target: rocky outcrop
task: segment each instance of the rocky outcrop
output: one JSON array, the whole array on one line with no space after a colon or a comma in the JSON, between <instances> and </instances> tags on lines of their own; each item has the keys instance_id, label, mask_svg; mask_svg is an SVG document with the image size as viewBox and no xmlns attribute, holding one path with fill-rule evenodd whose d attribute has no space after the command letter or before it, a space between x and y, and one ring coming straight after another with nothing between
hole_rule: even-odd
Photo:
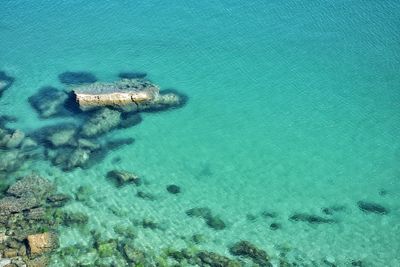
<instances>
[{"instance_id":1,"label":"rocky outcrop","mask_svg":"<svg viewBox=\"0 0 400 267\"><path fill-rule=\"evenodd\" d=\"M3 92L11 86L14 81L14 78L7 75L5 72L1 71L0 72L0 96L1 96Z\"/></svg>"},{"instance_id":2,"label":"rocky outcrop","mask_svg":"<svg viewBox=\"0 0 400 267\"><path fill-rule=\"evenodd\" d=\"M76 100L82 110L87 110L99 107L104 107L106 106L116 108L126 112L148 110L156 109L157 110L182 105L184 98L174 93L161 94L159 87L144 79L123 79L123 80L111 83L96 83L75 87L73 91L76 97Z\"/></svg>"}]
</instances>

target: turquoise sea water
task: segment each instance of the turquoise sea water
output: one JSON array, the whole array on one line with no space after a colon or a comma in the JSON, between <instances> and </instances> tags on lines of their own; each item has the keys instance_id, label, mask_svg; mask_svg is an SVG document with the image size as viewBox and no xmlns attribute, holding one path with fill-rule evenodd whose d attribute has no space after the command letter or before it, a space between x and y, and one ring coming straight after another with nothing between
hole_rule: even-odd
<instances>
[{"instance_id":1,"label":"turquoise sea water","mask_svg":"<svg viewBox=\"0 0 400 267\"><path fill-rule=\"evenodd\" d=\"M305 262L315 261L318 267L333 261L337 266L350 266L351 260L362 260L366 266L400 266L399 248L400 218L400 75L400 2L393 0L371 1L240 1L85 1L12 1L2 0L0 12L0 69L15 77L15 83L0 98L0 114L16 115L19 119L11 126L30 132L54 120L40 120L26 99L42 87L49 85L63 89L57 75L66 71L91 71L102 81L115 81L120 71L138 70L148 72L150 80L165 88L175 88L189 96L189 102L182 108L165 112L144 114L142 123L132 128L113 131L107 137L133 137L135 143L109 153L103 161L89 169L64 172L45 161L26 164L15 176L35 170L56 182L61 192L72 194L82 185L89 185L93 190L89 206L75 200L64 208L84 211L91 216L86 230L61 228L61 246L88 242L88 229L98 229L105 235L113 236L113 226L147 218L162 224L161 230L139 229L137 242L144 248L158 251L166 247L186 247L191 235L201 233L206 240L198 247L227 255L230 244L240 240L248 240L266 250L273 258L285 249ZM135 187L117 188L104 177L107 172L117 168L130 170L140 175L147 182L139 189L156 195L154 202L137 198ZM336 224L313 224L288 220L296 212L308 213L326 217L320 210L332 206L345 206L344 211L333 214ZM188 217L184 211L196 207L208 207L226 222L228 228L218 231L210 228L200 219ZM360 199L379 203L391 211L386 215L364 213L356 206ZM168 193L165 188L169 183L182 187L182 193L176 196ZM261 215L265 211L277 213L277 217L272 219ZM281 229L271 230L270 223L280 223Z\"/></svg>"}]
</instances>

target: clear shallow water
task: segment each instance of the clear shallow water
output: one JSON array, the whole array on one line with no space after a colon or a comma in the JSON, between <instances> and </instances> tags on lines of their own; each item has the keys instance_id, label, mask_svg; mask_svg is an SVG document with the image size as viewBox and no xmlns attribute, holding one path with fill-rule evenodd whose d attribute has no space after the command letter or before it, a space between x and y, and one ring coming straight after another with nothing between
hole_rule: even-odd
<instances>
[{"instance_id":1,"label":"clear shallow water","mask_svg":"<svg viewBox=\"0 0 400 267\"><path fill-rule=\"evenodd\" d=\"M166 112L145 114L143 122L135 127L110 133L111 137L134 137L134 144L110 153L105 160L91 169L65 173L47 163L26 166L24 171L37 170L58 182L60 191L74 193L81 184L89 184L94 190L91 207L72 202L67 208L85 210L90 216L90 225L111 236L113 225L149 217L163 224L163 230L140 229L138 238L140 245L158 250L168 246L182 247L187 243L180 237L202 232L207 240L201 247L229 255L227 245L242 239L250 240L274 256L284 247L289 247L305 257L319 262L328 257L342 267L353 259L362 259L370 266L399 266L399 173L400 86L399 21L400 5L395 1L366 2L360 1L334 3L319 0L312 3L265 1L228 1L193 3L181 1L172 4L159 1L141 2L123 1L115 2L101 1L83 4L76 1L51 2L3 1L0 22L0 68L16 78L14 85L5 92L1 99L1 114L15 114L20 120L12 126L28 131L50 122L39 120L26 99L41 87L49 84L63 89L56 76L67 70L91 71L101 80L114 81L121 70L141 70L149 73L149 78L163 88L177 88L189 96L189 102L184 108ZM136 197L136 187L116 188L104 178L107 172L115 167L135 171L148 182L141 190L157 195L156 201L146 201ZM321 208L332 205L345 205L347 210L335 217L340 223L315 225L287 220L295 211L321 215ZM188 208L206 206L225 220L229 227L222 231L212 230L201 221L184 215ZM387 216L362 213L356 204L360 199L378 202L391 210ZM75 229L62 229L61 245L85 241L85 235ZM165 186L172 183L181 186L183 193L178 196L167 194ZM279 213L275 220L264 219L260 214L265 210ZM282 229L273 231L268 227L273 221L282 224ZM111 210L115 206L125 214L121 217L115 216ZM256 221L246 220L247 213L257 215ZM121 157L120 163L112 163L115 157ZM382 189L388 192L385 196L378 194Z\"/></svg>"}]
</instances>

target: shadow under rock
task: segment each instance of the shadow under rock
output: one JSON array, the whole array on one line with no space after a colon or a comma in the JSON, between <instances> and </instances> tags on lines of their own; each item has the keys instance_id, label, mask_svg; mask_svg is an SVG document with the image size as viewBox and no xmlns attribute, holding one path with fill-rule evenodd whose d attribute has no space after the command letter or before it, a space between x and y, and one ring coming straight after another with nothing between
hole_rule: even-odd
<instances>
[{"instance_id":1,"label":"shadow under rock","mask_svg":"<svg viewBox=\"0 0 400 267\"><path fill-rule=\"evenodd\" d=\"M88 83L93 83L97 81L97 79L95 75L90 72L84 71L77 71L75 72L71 71L67 71L58 75L58 77L61 83L69 85L76 85Z\"/></svg>"}]
</instances>

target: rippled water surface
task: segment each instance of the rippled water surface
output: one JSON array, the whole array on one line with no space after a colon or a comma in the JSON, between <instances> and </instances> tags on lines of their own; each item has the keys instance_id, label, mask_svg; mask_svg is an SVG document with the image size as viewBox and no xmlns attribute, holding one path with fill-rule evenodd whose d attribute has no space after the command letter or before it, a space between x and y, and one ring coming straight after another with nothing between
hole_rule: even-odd
<instances>
[{"instance_id":1,"label":"rippled water surface","mask_svg":"<svg viewBox=\"0 0 400 267\"><path fill-rule=\"evenodd\" d=\"M59 226L60 249L73 245L92 246L93 229L105 238L117 238L116 226L129 226L135 229L135 245L145 251L157 254L168 248L179 249L186 248L211 251L236 259L228 250L236 241L247 240L266 251L275 267L282 258L302 266L400 266L399 248L400 218L400 75L400 3L394 0L370 1L260 1L74 1L14 1L2 0L0 6L0 70L16 80L0 97L0 115L14 115L18 120L7 125L11 128L19 129L29 135L45 125L64 124L77 120L75 112L63 117L46 119L40 118L27 99L46 85L69 91L71 87L60 82L59 75L67 71L89 71L100 81L118 81L118 73L128 71L147 72L147 78L164 89L175 89L188 96L188 103L181 108L142 114L143 122L130 128L113 130L95 141L100 143L131 138L136 141L108 151L89 167L65 171L51 163L45 155L25 159L25 164L16 170L0 173L4 184L33 171L56 183L58 191L74 197L62 210L85 212L89 217L88 224L81 226ZM141 177L143 184L118 187L105 176L114 169L131 171ZM224 222L225 228L211 227L206 220L188 215L188 209L208 207L214 216ZM56 255L51 259L54 266L77 266L73 259ZM380 204L386 212L362 208L362 204ZM181 193L172 194L165 188L172 184L179 186ZM87 190L84 200L75 197L83 187ZM93 254L83 253L89 262ZM0 157L4 157L5 150L0 149Z\"/></svg>"}]
</instances>

